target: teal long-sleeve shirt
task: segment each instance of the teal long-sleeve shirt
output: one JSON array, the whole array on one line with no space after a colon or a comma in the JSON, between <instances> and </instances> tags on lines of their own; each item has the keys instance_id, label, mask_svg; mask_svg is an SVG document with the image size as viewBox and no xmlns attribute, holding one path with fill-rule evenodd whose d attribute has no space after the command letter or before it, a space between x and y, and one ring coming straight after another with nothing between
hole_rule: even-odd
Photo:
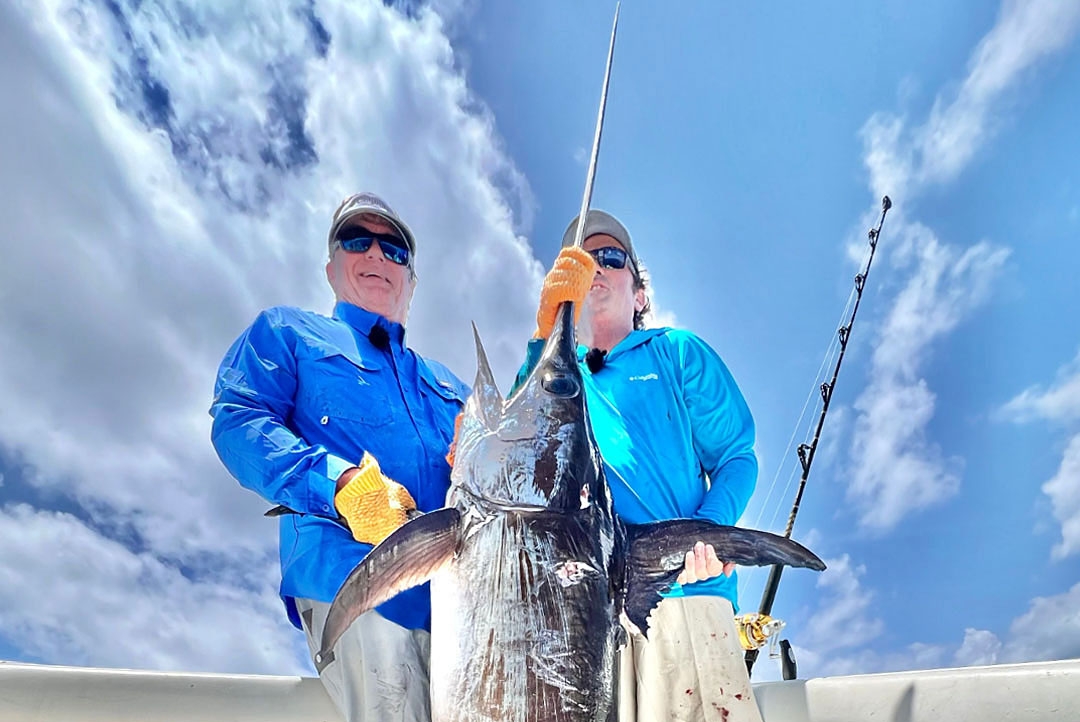
<instances>
[{"instance_id":1,"label":"teal long-sleeve shirt","mask_svg":"<svg viewBox=\"0 0 1080 722\"><path fill-rule=\"evenodd\" d=\"M594 374L581 362L591 424L601 453L616 512L627 522L633 524L679 518L699 518L733 526L745 510L756 484L758 465L753 448L755 431L752 415L732 375L715 351L693 333L670 328L635 330L607 354L604 366ZM736 574L674 588L668 595L721 595L736 604ZM518 377L519 386L537 362L544 346L541 339L529 343L527 359ZM583 360L585 349L580 347L578 360Z\"/></svg>"}]
</instances>

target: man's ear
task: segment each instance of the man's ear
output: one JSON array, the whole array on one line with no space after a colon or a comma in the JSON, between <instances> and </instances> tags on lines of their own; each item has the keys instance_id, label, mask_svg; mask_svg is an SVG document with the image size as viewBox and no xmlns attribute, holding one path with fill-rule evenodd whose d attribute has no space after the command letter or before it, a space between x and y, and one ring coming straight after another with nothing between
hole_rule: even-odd
<instances>
[{"instance_id":1,"label":"man's ear","mask_svg":"<svg viewBox=\"0 0 1080 722\"><path fill-rule=\"evenodd\" d=\"M417 286L418 278L415 274L415 272L411 272L408 282L407 298L406 302L407 306L411 305L411 301L415 292Z\"/></svg>"},{"instance_id":2,"label":"man's ear","mask_svg":"<svg viewBox=\"0 0 1080 722\"><path fill-rule=\"evenodd\" d=\"M640 312L644 309L647 299L645 289L636 289L634 296L634 304L635 312Z\"/></svg>"},{"instance_id":3,"label":"man's ear","mask_svg":"<svg viewBox=\"0 0 1080 722\"><path fill-rule=\"evenodd\" d=\"M333 263L332 259L326 263L325 270L328 283L333 287L334 283L334 276Z\"/></svg>"}]
</instances>

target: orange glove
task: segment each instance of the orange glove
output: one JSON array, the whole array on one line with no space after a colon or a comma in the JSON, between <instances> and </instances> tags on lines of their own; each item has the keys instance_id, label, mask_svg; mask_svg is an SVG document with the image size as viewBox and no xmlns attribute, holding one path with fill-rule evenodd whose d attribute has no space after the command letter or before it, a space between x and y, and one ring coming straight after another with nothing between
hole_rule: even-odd
<instances>
[{"instance_id":1,"label":"orange glove","mask_svg":"<svg viewBox=\"0 0 1080 722\"><path fill-rule=\"evenodd\" d=\"M534 338L547 338L553 329L560 304L569 301L575 304L575 323L577 322L583 303L590 288L597 269L597 264L591 255L585 250L575 247L562 248L551 269L544 279L537 316L537 328Z\"/></svg>"},{"instance_id":2,"label":"orange glove","mask_svg":"<svg viewBox=\"0 0 1080 722\"><path fill-rule=\"evenodd\" d=\"M376 459L366 451L360 465L344 473L354 472L345 485L335 494L335 506L340 514L346 519L356 541L369 544L377 544L406 521L408 511L417 509L415 502L405 487L383 475Z\"/></svg>"},{"instance_id":3,"label":"orange glove","mask_svg":"<svg viewBox=\"0 0 1080 722\"><path fill-rule=\"evenodd\" d=\"M460 411L455 419L454 426L454 435L447 454L446 454L445 458L450 467L453 467L455 462L456 446L459 433L464 414L464 411Z\"/></svg>"}]
</instances>

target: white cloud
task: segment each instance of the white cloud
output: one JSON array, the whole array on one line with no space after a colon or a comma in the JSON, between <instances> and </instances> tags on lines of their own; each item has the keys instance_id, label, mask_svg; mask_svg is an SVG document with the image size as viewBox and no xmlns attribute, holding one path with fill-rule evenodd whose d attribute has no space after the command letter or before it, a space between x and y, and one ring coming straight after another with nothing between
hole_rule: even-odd
<instances>
[{"instance_id":1,"label":"white cloud","mask_svg":"<svg viewBox=\"0 0 1080 722\"><path fill-rule=\"evenodd\" d=\"M988 665L997 663L1002 649L1002 644L996 635L986 630L979 630L967 627L961 647L954 654L953 663L958 666L973 666Z\"/></svg>"},{"instance_id":2,"label":"white cloud","mask_svg":"<svg viewBox=\"0 0 1080 722\"><path fill-rule=\"evenodd\" d=\"M651 307L648 315L645 320L647 328L674 327L678 327L678 321L676 313L658 303L655 294L654 289L650 287L649 294Z\"/></svg>"},{"instance_id":3,"label":"white cloud","mask_svg":"<svg viewBox=\"0 0 1080 722\"><path fill-rule=\"evenodd\" d=\"M1011 251L984 242L962 249L942 243L930 229L913 221L903 227L891 259L894 270L913 270L904 287L894 300L893 309L884 322L874 354L874 363L895 377L912 378L933 341L953 330L964 317L988 298L991 285L1003 267Z\"/></svg>"},{"instance_id":4,"label":"white cloud","mask_svg":"<svg viewBox=\"0 0 1080 722\"><path fill-rule=\"evenodd\" d=\"M969 61L969 72L953 100L947 101L939 96L928 121L918 132L916 142L922 162L922 176L927 183L951 180L967 165L978 148L992 131L992 111L999 105L1005 93L1024 77L1025 72L1042 59L1065 47L1071 40L1080 24L1080 3L1075 0L1009 0L1003 4L996 24L977 46Z\"/></svg>"},{"instance_id":5,"label":"white cloud","mask_svg":"<svg viewBox=\"0 0 1080 722\"><path fill-rule=\"evenodd\" d=\"M1062 540L1053 547L1052 556L1058 560L1080 552L1080 434L1076 434L1069 442L1057 473L1040 488L1050 498L1055 516L1061 524Z\"/></svg>"},{"instance_id":6,"label":"white cloud","mask_svg":"<svg viewBox=\"0 0 1080 722\"><path fill-rule=\"evenodd\" d=\"M827 560L828 568L818 578L817 585L821 592L816 606L809 615L809 621L795 637L795 653L801 678L870 673L908 669L924 669L940 667L947 658L947 650L944 646L915 643L895 651L881 652L876 649L877 643L886 632L885 622L875 614L875 593L864 586L861 579L865 572L865 566L853 563L848 554L839 558ZM779 678L776 670L767 666L760 671L755 667L754 680L759 681Z\"/></svg>"},{"instance_id":7,"label":"white cloud","mask_svg":"<svg viewBox=\"0 0 1080 722\"><path fill-rule=\"evenodd\" d=\"M938 95L926 121L919 127L908 129L906 118L888 113L876 113L862 129L866 149L865 160L871 176L871 187L877 195L888 193L906 200L927 184L951 181L968 165L978 150L994 132L997 115L1011 91L1040 62L1068 45L1080 25L1080 3L1075 0L1008 0L1003 3L996 23L970 55L967 74L954 93Z\"/></svg>"},{"instance_id":8,"label":"white cloud","mask_svg":"<svg viewBox=\"0 0 1080 722\"><path fill-rule=\"evenodd\" d=\"M818 585L823 592L803 632L797 635L796 655L801 678L938 668L945 666L966 666L1077 658L1080 654L1080 582L1062 594L1033 599L1028 610L1012 622L1004 641L991 631L967 628L958 644L916 642L896 650L880 651L878 641L886 631L884 622L874 614L874 592L864 587L860 579L865 570L846 556L828 560L829 567L819 578ZM755 680L775 679L776 671L766 667L760 676L755 667Z\"/></svg>"},{"instance_id":9,"label":"white cloud","mask_svg":"<svg viewBox=\"0 0 1080 722\"><path fill-rule=\"evenodd\" d=\"M968 666L1075 658L1080 656L1080 582L1061 594L1033 599L1028 610L1012 621L1004 640L992 631L966 628L962 639L955 644L931 644L916 642L896 650L880 651L874 643L885 632L883 621L873 615L874 593L862 587L860 580L863 570L845 557L828 561L829 567L820 577L819 586L825 590L804 633L797 636L796 654L801 678L939 668L945 666ZM773 679L773 670L766 668L761 679ZM755 668L755 681L760 678Z\"/></svg>"},{"instance_id":10,"label":"white cloud","mask_svg":"<svg viewBox=\"0 0 1080 722\"><path fill-rule=\"evenodd\" d=\"M955 645L915 642L897 650L881 651L872 643L884 632L882 622L872 615L873 593L862 588L858 578L862 572L846 558L829 561L829 569L822 574L821 585L834 588L838 593L833 597L823 597L819 605L825 612L817 612L807 633L799 636L796 652L801 678L939 668L946 666L969 666L1077 658L1080 654L1080 583L1060 595L1035 598L1026 612L1014 619L1004 640L991 631L972 628L965 629L962 640ZM765 667L761 676L755 667L755 681L778 678L773 670ZM846 643L849 622L855 631L857 643ZM839 574L835 582L826 584L824 576L835 570ZM839 613L831 610L835 602L840 608Z\"/></svg>"},{"instance_id":11,"label":"white cloud","mask_svg":"<svg viewBox=\"0 0 1080 722\"><path fill-rule=\"evenodd\" d=\"M946 646L921 643L913 643L904 647L886 652L871 648L864 648L837 655L832 654L822 655L813 650L796 646L796 658L799 663L799 677L815 677L869 674L910 670L920 670L942 668L948 661L948 650Z\"/></svg>"},{"instance_id":12,"label":"white cloud","mask_svg":"<svg viewBox=\"0 0 1080 722\"><path fill-rule=\"evenodd\" d=\"M1029 387L1005 404L999 411L999 415L1017 422L1026 422L1038 419L1044 419L1061 423L1080 420L1080 352L1070 363L1058 370L1056 383L1046 390L1038 386Z\"/></svg>"},{"instance_id":13,"label":"white cloud","mask_svg":"<svg viewBox=\"0 0 1080 722\"><path fill-rule=\"evenodd\" d=\"M1004 642L988 630L966 629L963 645L956 652L954 662L959 665L971 665L1080 658L1080 582L1062 594L1046 597L1036 597L1027 612L1014 620L1010 626L1008 636Z\"/></svg>"},{"instance_id":14,"label":"white cloud","mask_svg":"<svg viewBox=\"0 0 1080 722\"><path fill-rule=\"evenodd\" d=\"M1028 388L1001 407L997 415L1019 423L1042 419L1062 424L1069 424L1080 419L1080 353L1072 361L1058 370L1056 382L1046 390L1036 386ZM1061 525L1063 539L1052 549L1052 556L1059 560L1080 551L1080 432L1067 443L1059 469L1053 477L1040 488L1050 499L1054 515Z\"/></svg>"},{"instance_id":15,"label":"white cloud","mask_svg":"<svg viewBox=\"0 0 1080 722\"><path fill-rule=\"evenodd\" d=\"M411 19L376 2L258 3L173 2L109 6L54 0L0 5L0 85L5 91L5 113L0 116L0 204L4 261L0 266L0 364L0 452L26 462L26 479L76 499L101 531L145 545L146 565L189 565L211 576L205 588L162 579L155 583L195 605L227 598L237 569L262 564L276 549L274 524L260 517L266 503L240 488L221 467L210 446L208 408L216 366L227 347L262 307L283 303L329 312L333 299L322 275L328 217L344 194L366 188L385 196L417 234L419 284L409 323L409 341L471 379L474 362L468 322L475 318L500 377L513 375L530 332L542 270L515 229L532 213L528 187L503 150L491 115L466 87L439 16L423 8ZM109 664L203 668L213 656L179 638L159 637L156 652L125 637ZM39 590L28 589L11 600L10 615L31 614ZM50 646L29 636L48 662L82 644ZM55 548L62 536L41 537L42 551ZM240 594L234 603L253 609L254 600ZM245 627L238 611L229 628ZM256 661L246 671L269 669Z\"/></svg>"},{"instance_id":16,"label":"white cloud","mask_svg":"<svg viewBox=\"0 0 1080 722\"><path fill-rule=\"evenodd\" d=\"M849 555L845 554L839 558L826 560L827 569L818 576L817 586L821 593L819 605L800 639L818 655L832 654L841 649L859 647L878 637L884 630L884 622L873 614L873 592L864 588L859 580L866 572L865 566L853 564Z\"/></svg>"},{"instance_id":17,"label":"white cloud","mask_svg":"<svg viewBox=\"0 0 1080 722\"><path fill-rule=\"evenodd\" d=\"M1001 661L1007 662L1080 658L1080 582L1064 593L1047 597L1037 597L1031 601L1030 609L1010 624L1009 636L1003 648Z\"/></svg>"},{"instance_id":18,"label":"white cloud","mask_svg":"<svg viewBox=\"0 0 1080 722\"><path fill-rule=\"evenodd\" d=\"M873 193L878 196L890 195L898 200L902 198L901 189L906 189L911 186L914 173L914 149L904 136L906 119L886 112L877 112L869 118L860 131L864 146L864 162L870 174L870 187Z\"/></svg>"},{"instance_id":19,"label":"white cloud","mask_svg":"<svg viewBox=\"0 0 1080 722\"><path fill-rule=\"evenodd\" d=\"M887 239L902 239L892 257L894 272L910 269L875 345L871 384L854 406L861 414L856 422L852 452L855 468L848 495L860 511L860 526L875 531L887 531L911 513L949 498L959 490L962 460L950 457L928 437L927 427L934 415L936 395L919 370L935 346L986 299L1010 252L983 241L965 249L940 242L931 230L906 217L899 209L930 185L954 180L991 136L1009 92L1039 63L1064 48L1080 28L1080 2L1048 0L1025 2L1009 0L1002 5L997 21L971 54L966 75L953 93L939 93L923 124L912 126L907 116L883 112L872 115L861 130L870 186L876 195L888 194L899 204L889 223Z\"/></svg>"},{"instance_id":20,"label":"white cloud","mask_svg":"<svg viewBox=\"0 0 1080 722\"><path fill-rule=\"evenodd\" d=\"M142 667L165 670L306 674L309 666L300 654L299 636L284 618L283 607L268 579L273 577L273 560L265 559L249 571L251 577L220 581L194 580L148 553L134 553L121 544L105 538L68 514L36 511L24 504L0 509L0 625L3 637L37 658L92 666L123 667L137 663ZM254 579L262 579L253 588L245 586Z\"/></svg>"},{"instance_id":21,"label":"white cloud","mask_svg":"<svg viewBox=\"0 0 1080 722\"><path fill-rule=\"evenodd\" d=\"M897 272L911 269L875 339L870 384L853 405L857 411L852 445L853 475L846 494L857 506L860 526L875 531L888 531L909 514L947 499L959 490L962 461L946 457L925 431L935 412L936 396L919 372L934 343L950 332L989 296L989 290L1010 252L983 242L963 250L941 243L931 230L917 223L907 223L898 231L899 241L890 259Z\"/></svg>"},{"instance_id":22,"label":"white cloud","mask_svg":"<svg viewBox=\"0 0 1080 722\"><path fill-rule=\"evenodd\" d=\"M935 411L936 396L921 371L936 346L986 299L1010 252L984 241L966 248L940 242L935 233L904 215L905 205L932 184L949 182L965 169L993 133L1010 93L1037 65L1069 44L1080 25L1080 2L1006 0L995 24L971 54L967 74L954 93L939 93L927 118L918 126L906 115L882 112L871 115L861 130L870 189L878 197L888 194L895 203L883 240L894 248L891 273L901 288L875 342L870 385L857 401L851 456L855 470L847 494L857 507L862 528L886 532L911 513L950 497L958 491L963 460L948 456L926 431ZM872 614L873 591L861 587L859 569L846 558L832 561L818 584L833 587L837 600L823 600L797 650L801 675L813 676L938 667L950 659L959 664L1067 658L1080 655L1080 584L1060 596L1034 600L1031 611L1015 621L1005 643L989 631L969 629L959 646L917 643L887 654L865 646L882 632L882 622ZM1057 475L1043 487L1063 524L1063 542L1054 549L1057 556L1073 552L1080 539L1079 463L1071 443ZM1047 393L1030 388L1004 409L1014 417L1076 418L1076 391L1065 381ZM866 244L860 240L846 248L852 261L863 262ZM906 99L913 81L905 78L899 93ZM849 619L854 629L855 643L845 639ZM877 221L877 213L862 218L861 226Z\"/></svg>"}]
</instances>

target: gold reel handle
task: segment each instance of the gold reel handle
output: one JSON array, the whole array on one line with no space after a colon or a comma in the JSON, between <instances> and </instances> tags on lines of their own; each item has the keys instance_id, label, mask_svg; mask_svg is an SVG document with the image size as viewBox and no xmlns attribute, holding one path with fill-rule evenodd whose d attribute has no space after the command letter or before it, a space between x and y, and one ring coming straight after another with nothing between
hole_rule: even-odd
<instances>
[{"instance_id":1,"label":"gold reel handle","mask_svg":"<svg viewBox=\"0 0 1080 722\"><path fill-rule=\"evenodd\" d=\"M780 631L786 626L785 622L767 615L756 613L748 613L735 616L735 622L740 642L744 650L750 650L759 649L769 642L770 652L770 657L776 658L778 654L776 649Z\"/></svg>"}]
</instances>

